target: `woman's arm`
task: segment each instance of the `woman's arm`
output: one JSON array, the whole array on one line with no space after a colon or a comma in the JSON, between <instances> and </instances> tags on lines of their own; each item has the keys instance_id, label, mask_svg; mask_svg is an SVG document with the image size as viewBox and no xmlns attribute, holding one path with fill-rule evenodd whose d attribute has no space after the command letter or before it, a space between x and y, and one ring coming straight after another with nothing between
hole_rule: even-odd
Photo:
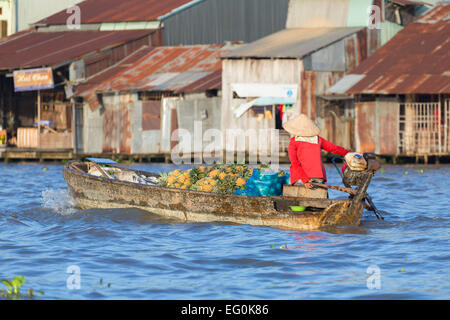
<instances>
[{"instance_id":1,"label":"woman's arm","mask_svg":"<svg viewBox=\"0 0 450 320\"><path fill-rule=\"evenodd\" d=\"M339 154L339 155L343 156L352 151L347 150L344 148L333 144L329 142L321 137L319 137L321 144L322 149L335 154Z\"/></svg>"}]
</instances>

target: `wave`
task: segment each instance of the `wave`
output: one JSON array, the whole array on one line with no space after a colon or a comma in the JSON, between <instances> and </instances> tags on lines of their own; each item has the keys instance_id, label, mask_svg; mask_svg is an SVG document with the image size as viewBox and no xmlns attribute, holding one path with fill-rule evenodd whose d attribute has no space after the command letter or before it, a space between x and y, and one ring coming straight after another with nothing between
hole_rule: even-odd
<instances>
[{"instance_id":1,"label":"wave","mask_svg":"<svg viewBox=\"0 0 450 320\"><path fill-rule=\"evenodd\" d=\"M74 200L70 195L68 189L45 189L42 193L42 207L49 210L62 215L71 215L77 211L76 204Z\"/></svg>"}]
</instances>

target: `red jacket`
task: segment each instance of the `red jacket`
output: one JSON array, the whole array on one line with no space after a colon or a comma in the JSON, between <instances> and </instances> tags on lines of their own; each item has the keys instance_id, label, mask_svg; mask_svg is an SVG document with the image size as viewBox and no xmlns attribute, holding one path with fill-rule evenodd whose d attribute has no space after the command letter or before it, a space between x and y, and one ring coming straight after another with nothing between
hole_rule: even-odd
<instances>
[{"instance_id":1,"label":"red jacket","mask_svg":"<svg viewBox=\"0 0 450 320\"><path fill-rule=\"evenodd\" d=\"M310 143L302 141L295 141L295 137L291 138L288 151L289 153L289 158L291 162L290 173L290 181L292 185L299 180L305 183L312 178L320 178L326 180L326 174L324 166L321 159L321 149L343 156L350 152L343 148L335 145L318 136L318 144Z\"/></svg>"}]
</instances>

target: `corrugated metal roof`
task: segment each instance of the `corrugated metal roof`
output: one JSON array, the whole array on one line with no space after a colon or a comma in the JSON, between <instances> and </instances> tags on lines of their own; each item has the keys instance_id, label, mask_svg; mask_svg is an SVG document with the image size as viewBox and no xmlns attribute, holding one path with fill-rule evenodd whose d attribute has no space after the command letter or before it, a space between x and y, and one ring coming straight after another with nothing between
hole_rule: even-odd
<instances>
[{"instance_id":1,"label":"corrugated metal roof","mask_svg":"<svg viewBox=\"0 0 450 320\"><path fill-rule=\"evenodd\" d=\"M366 76L364 75L350 74L345 76L335 84L328 89L328 92L335 94L336 93L340 93L345 92L353 86L358 82Z\"/></svg>"},{"instance_id":2,"label":"corrugated metal roof","mask_svg":"<svg viewBox=\"0 0 450 320\"><path fill-rule=\"evenodd\" d=\"M365 76L347 90L339 93L356 94L437 94L450 93L450 3L438 5L408 25L393 38L353 70L352 74Z\"/></svg>"},{"instance_id":3,"label":"corrugated metal roof","mask_svg":"<svg viewBox=\"0 0 450 320\"><path fill-rule=\"evenodd\" d=\"M432 5L429 3L420 1L402 0L389 0L389 1L403 6L414 5Z\"/></svg>"},{"instance_id":4,"label":"corrugated metal roof","mask_svg":"<svg viewBox=\"0 0 450 320\"><path fill-rule=\"evenodd\" d=\"M223 58L301 58L363 29L362 27L356 27L348 28L345 27L341 28L299 28L285 29L234 50L227 54L223 55Z\"/></svg>"},{"instance_id":5,"label":"corrugated metal roof","mask_svg":"<svg viewBox=\"0 0 450 320\"><path fill-rule=\"evenodd\" d=\"M188 7L204 0L135 0L131 1L127 0L87 0L77 5L81 11L81 24L120 22L153 21L165 18L175 11ZM67 13L66 10L63 10L36 23L38 24L59 25L65 25L67 20L74 13Z\"/></svg>"},{"instance_id":6,"label":"corrugated metal roof","mask_svg":"<svg viewBox=\"0 0 450 320\"><path fill-rule=\"evenodd\" d=\"M76 88L75 95L86 98L93 110L99 105L95 93L113 91L170 91L175 93L200 91L221 88L221 61L219 57L223 54L229 52L232 48L231 46L217 45L198 45L194 46L160 47L141 49L118 64L98 74Z\"/></svg>"},{"instance_id":7,"label":"corrugated metal roof","mask_svg":"<svg viewBox=\"0 0 450 320\"><path fill-rule=\"evenodd\" d=\"M0 69L13 69L46 66L57 66L80 58L89 53L95 52L105 48L114 47L127 42L148 36L156 30L122 31L83 31L61 32L38 32L29 30L20 34L9 37L4 41L0 42Z\"/></svg>"}]
</instances>

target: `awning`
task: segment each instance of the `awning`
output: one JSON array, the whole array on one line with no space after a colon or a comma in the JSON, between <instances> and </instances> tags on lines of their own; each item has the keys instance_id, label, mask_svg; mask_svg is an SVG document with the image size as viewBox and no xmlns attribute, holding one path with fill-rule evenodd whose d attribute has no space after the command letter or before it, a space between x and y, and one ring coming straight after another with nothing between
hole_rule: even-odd
<instances>
[{"instance_id":1,"label":"awning","mask_svg":"<svg viewBox=\"0 0 450 320\"><path fill-rule=\"evenodd\" d=\"M297 97L298 84L283 84L261 83L232 83L231 86L232 91L236 92L238 96L244 98L254 97L263 98L261 97L270 98L283 98L294 99L294 103Z\"/></svg>"},{"instance_id":2,"label":"awning","mask_svg":"<svg viewBox=\"0 0 450 320\"><path fill-rule=\"evenodd\" d=\"M273 97L261 97L240 105L235 106L233 112L235 118L238 118L244 114L247 110L253 106L281 105L292 104L296 103L296 99L295 98Z\"/></svg>"}]
</instances>

